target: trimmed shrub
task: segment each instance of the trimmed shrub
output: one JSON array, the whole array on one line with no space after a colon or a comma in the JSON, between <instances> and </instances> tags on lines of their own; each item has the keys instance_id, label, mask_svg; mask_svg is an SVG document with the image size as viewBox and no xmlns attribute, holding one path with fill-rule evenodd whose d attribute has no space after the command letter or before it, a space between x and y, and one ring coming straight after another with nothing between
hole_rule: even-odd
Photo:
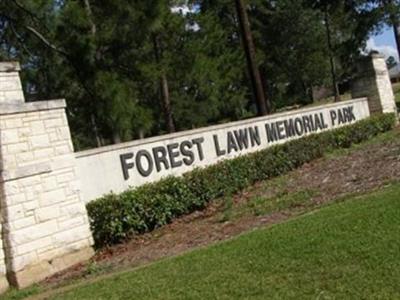
<instances>
[{"instance_id":1,"label":"trimmed shrub","mask_svg":"<svg viewBox=\"0 0 400 300\"><path fill-rule=\"evenodd\" d=\"M117 243L135 235L147 232L169 223L175 218L205 207L211 200L240 191L258 181L264 180L284 174L304 164L322 156L333 149L345 148L369 139L377 134L391 130L395 123L395 114L387 114L372 117L348 126L305 137L230 160L225 160L217 164L201 169L196 169L180 177L170 177L154 183L148 184L129 190L118 195L110 194L91 202L87 206L91 227L95 242L98 247Z\"/></svg>"}]
</instances>

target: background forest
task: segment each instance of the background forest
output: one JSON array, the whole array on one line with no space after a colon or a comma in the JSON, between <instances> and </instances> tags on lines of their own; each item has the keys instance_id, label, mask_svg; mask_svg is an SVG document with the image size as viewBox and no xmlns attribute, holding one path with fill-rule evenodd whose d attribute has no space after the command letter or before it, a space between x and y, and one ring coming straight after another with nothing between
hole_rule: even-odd
<instances>
[{"instance_id":1,"label":"background forest","mask_svg":"<svg viewBox=\"0 0 400 300\"><path fill-rule=\"evenodd\" d=\"M399 0L364 0L225 0L182 1L152 0L0 0L0 60L17 60L21 62L24 90L28 101L61 98L67 98L69 119L76 149L80 150L115 143L266 114L287 106L308 104L315 100L315 91L325 87L337 101L351 79L357 59L364 54L367 39L386 25L394 27L398 43Z\"/></svg>"}]
</instances>

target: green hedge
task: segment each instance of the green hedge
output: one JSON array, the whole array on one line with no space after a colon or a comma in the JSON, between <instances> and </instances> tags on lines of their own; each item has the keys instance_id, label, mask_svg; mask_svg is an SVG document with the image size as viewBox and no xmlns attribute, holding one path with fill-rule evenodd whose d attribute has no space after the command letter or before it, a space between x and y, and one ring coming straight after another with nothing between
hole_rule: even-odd
<instances>
[{"instance_id":1,"label":"green hedge","mask_svg":"<svg viewBox=\"0 0 400 300\"><path fill-rule=\"evenodd\" d=\"M394 113L372 117L352 125L291 141L281 145L277 145L258 152L239 157L231 160L226 160L209 167L192 171L181 177L170 177L160 181L129 190L118 195L110 194L89 203L87 207L94 239L98 247L118 243L131 236L147 232L171 222L175 218L205 207L209 201L225 195L237 192L259 181L278 176L286 173L310 161L323 156L326 152L339 148L347 148L393 128L395 123Z\"/></svg>"}]
</instances>

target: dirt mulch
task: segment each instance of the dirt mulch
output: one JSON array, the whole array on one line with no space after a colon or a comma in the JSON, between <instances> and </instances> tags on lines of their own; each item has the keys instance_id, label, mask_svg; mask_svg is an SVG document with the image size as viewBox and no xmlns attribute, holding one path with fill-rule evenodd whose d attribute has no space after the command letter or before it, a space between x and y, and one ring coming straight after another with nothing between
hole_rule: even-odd
<instances>
[{"instance_id":1,"label":"dirt mulch","mask_svg":"<svg viewBox=\"0 0 400 300\"><path fill-rule=\"evenodd\" d=\"M177 220L171 224L147 234L135 238L123 244L108 248L97 253L90 264L82 264L54 276L46 280L46 286L55 286L67 281L84 277L90 277L102 273L125 269L143 265L165 257L177 255L189 250L231 238L245 232L258 227L281 222L289 218L314 209L325 203L353 194L364 193L381 187L391 182L400 180L400 129L396 129L397 139L377 144L366 144L362 149L352 150L348 154L320 159L305 165L285 176L284 184L278 188L265 182L258 184L234 198L234 206L240 206L256 196L266 197L270 198L282 193L294 193L306 190L316 191L311 200L314 206L301 209L290 209L263 216L246 215L226 222L221 222L221 216L223 209L221 202L212 203L203 211L193 213Z\"/></svg>"}]
</instances>

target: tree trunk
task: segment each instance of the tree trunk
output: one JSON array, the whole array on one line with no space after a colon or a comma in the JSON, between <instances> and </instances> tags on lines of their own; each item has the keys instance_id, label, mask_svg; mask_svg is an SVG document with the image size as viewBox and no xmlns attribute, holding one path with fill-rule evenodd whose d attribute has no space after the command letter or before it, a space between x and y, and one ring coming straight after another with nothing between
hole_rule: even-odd
<instances>
[{"instance_id":1,"label":"tree trunk","mask_svg":"<svg viewBox=\"0 0 400 300\"><path fill-rule=\"evenodd\" d=\"M112 134L112 140L113 144L120 144L122 142L121 137L119 133L119 132L114 129L113 133Z\"/></svg>"},{"instance_id":2,"label":"tree trunk","mask_svg":"<svg viewBox=\"0 0 400 300\"><path fill-rule=\"evenodd\" d=\"M393 28L395 36L395 37L397 48L399 58L400 60L400 25L398 21L395 17L392 17Z\"/></svg>"},{"instance_id":3,"label":"tree trunk","mask_svg":"<svg viewBox=\"0 0 400 300\"><path fill-rule=\"evenodd\" d=\"M165 120L168 132L172 133L176 131L173 119L173 116L171 106L169 90L168 81L167 77L164 73L161 75L160 82L163 108Z\"/></svg>"},{"instance_id":4,"label":"tree trunk","mask_svg":"<svg viewBox=\"0 0 400 300\"><path fill-rule=\"evenodd\" d=\"M324 13L325 19L325 23L327 39L328 49L330 62L331 72L332 81L334 98L335 102L339 102L340 100L340 94L337 81L336 74L336 67L334 59L333 49L330 30L329 15L327 5L325 5L325 9Z\"/></svg>"},{"instance_id":5,"label":"tree trunk","mask_svg":"<svg viewBox=\"0 0 400 300\"><path fill-rule=\"evenodd\" d=\"M166 127L168 132L171 133L175 132L176 130L173 119L173 115L171 105L168 80L167 76L164 71L162 71L160 77L161 104L164 116ZM161 60L161 56L159 44L158 40L156 35L153 35L154 52L157 64L159 64Z\"/></svg>"},{"instance_id":6,"label":"tree trunk","mask_svg":"<svg viewBox=\"0 0 400 300\"><path fill-rule=\"evenodd\" d=\"M264 88L264 92L265 98L266 107L268 114L272 113L273 110L271 101L270 100L272 97L270 93L268 93L269 89L269 84L266 78L267 70L266 72L265 67L262 66L259 70L260 70L260 74L262 83Z\"/></svg>"},{"instance_id":7,"label":"tree trunk","mask_svg":"<svg viewBox=\"0 0 400 300\"><path fill-rule=\"evenodd\" d=\"M99 147L103 146L102 140L99 133L95 118L94 114L91 114L91 121L93 128L93 132L95 136L96 140L97 147Z\"/></svg>"},{"instance_id":8,"label":"tree trunk","mask_svg":"<svg viewBox=\"0 0 400 300\"><path fill-rule=\"evenodd\" d=\"M259 70L256 60L256 53L249 22L244 0L235 0L236 8L240 26L243 43L244 48L246 56L249 73L252 86L252 90L256 101L258 113L261 116L268 114L265 95Z\"/></svg>"},{"instance_id":9,"label":"tree trunk","mask_svg":"<svg viewBox=\"0 0 400 300\"><path fill-rule=\"evenodd\" d=\"M86 12L89 22L91 25L91 35L93 39L95 38L97 30L96 24L94 23L93 18L91 7L89 0L84 0L84 3ZM91 116L91 120L94 132L96 139L97 147L100 147L104 144L98 130L95 116L93 113Z\"/></svg>"},{"instance_id":10,"label":"tree trunk","mask_svg":"<svg viewBox=\"0 0 400 300\"><path fill-rule=\"evenodd\" d=\"M143 129L139 129L139 134L138 132L139 136L139 139L144 139L145 137L145 133Z\"/></svg>"},{"instance_id":11,"label":"tree trunk","mask_svg":"<svg viewBox=\"0 0 400 300\"><path fill-rule=\"evenodd\" d=\"M88 18L89 21L91 25L91 33L92 37L95 37L97 30L96 24L95 24L93 20L93 16L89 0L84 0L85 8Z\"/></svg>"}]
</instances>

